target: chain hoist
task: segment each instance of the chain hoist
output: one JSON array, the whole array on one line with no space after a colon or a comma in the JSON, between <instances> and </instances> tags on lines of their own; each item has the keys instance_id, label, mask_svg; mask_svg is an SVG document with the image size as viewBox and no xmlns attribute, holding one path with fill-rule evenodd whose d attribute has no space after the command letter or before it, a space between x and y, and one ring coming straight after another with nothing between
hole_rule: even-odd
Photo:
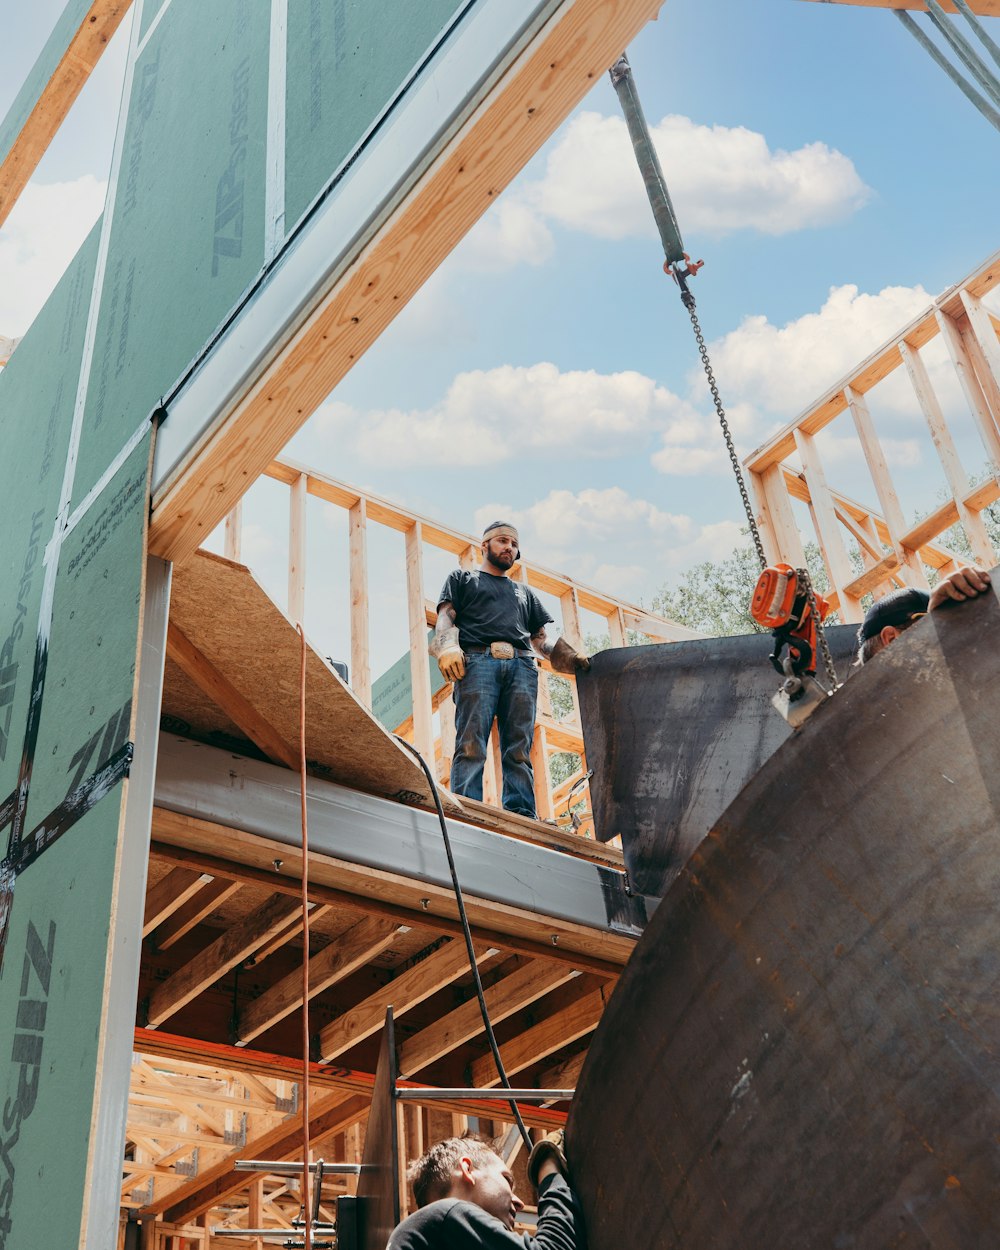
<instances>
[{"instance_id":1,"label":"chain hoist","mask_svg":"<svg viewBox=\"0 0 1000 1250\"><path fill-rule=\"evenodd\" d=\"M822 623L829 604L815 591L808 571L782 564L769 565L704 338L689 281L702 268L704 261L692 261L684 248L677 219L638 96L630 64L624 53L609 71L620 102L665 255L664 271L676 282L693 327L696 343L745 511L748 528L762 570L749 608L755 620L772 630L776 645L771 660L785 678L774 703L792 724L800 723L818 701L805 679L811 679L821 698L830 695L840 684ZM816 679L817 651L822 658L829 688L824 688Z\"/></svg>"}]
</instances>

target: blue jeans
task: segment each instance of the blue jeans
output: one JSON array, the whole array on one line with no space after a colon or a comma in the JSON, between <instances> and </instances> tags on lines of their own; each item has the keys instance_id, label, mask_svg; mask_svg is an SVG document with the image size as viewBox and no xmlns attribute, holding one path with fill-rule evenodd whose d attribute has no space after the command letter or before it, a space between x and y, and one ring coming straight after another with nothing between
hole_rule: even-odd
<instances>
[{"instance_id":1,"label":"blue jeans","mask_svg":"<svg viewBox=\"0 0 1000 1250\"><path fill-rule=\"evenodd\" d=\"M538 677L537 665L532 658L517 656L509 660L496 660L488 653L468 652L466 656L466 675L453 686L456 711L456 748L451 770L451 789L456 795L483 800L483 772L493 720L497 721L500 741L503 783L502 804L505 809L531 817L535 817L535 802L530 754L534 732Z\"/></svg>"}]
</instances>

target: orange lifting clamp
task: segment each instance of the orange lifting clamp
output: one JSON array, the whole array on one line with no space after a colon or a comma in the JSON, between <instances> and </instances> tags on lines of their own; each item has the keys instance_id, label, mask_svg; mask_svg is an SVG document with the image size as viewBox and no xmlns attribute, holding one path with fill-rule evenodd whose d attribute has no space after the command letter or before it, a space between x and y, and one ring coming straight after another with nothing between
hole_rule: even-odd
<instances>
[{"instance_id":1,"label":"orange lifting clamp","mask_svg":"<svg viewBox=\"0 0 1000 1250\"><path fill-rule=\"evenodd\" d=\"M775 647L770 659L779 673L787 679L798 679L796 692L787 691L793 701L803 693L801 677L816 675L817 621L809 602L808 574L782 562L763 570L755 587L750 606L751 617L759 624L772 631ZM828 601L813 591L820 622L824 619L829 609ZM788 647L788 656L783 658L782 652Z\"/></svg>"}]
</instances>

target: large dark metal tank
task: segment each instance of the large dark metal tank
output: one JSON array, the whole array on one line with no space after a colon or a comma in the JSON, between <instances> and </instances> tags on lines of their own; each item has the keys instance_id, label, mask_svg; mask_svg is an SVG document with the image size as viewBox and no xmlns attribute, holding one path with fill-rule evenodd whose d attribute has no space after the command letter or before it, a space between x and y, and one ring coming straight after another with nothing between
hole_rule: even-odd
<instances>
[{"instance_id":1,"label":"large dark metal tank","mask_svg":"<svg viewBox=\"0 0 1000 1250\"><path fill-rule=\"evenodd\" d=\"M567 1142L576 1185L586 1209L591 1250L914 1250L995 1250L1000 1244L1000 658L1000 604L992 591L979 600L932 613L882 653L773 754L722 815L673 883L636 948L593 1040L571 1111Z\"/></svg>"},{"instance_id":2,"label":"large dark metal tank","mask_svg":"<svg viewBox=\"0 0 1000 1250\"><path fill-rule=\"evenodd\" d=\"M767 659L774 643L767 633L608 650L593 657L591 672L577 682L589 764L595 772L590 785L597 837L604 841L621 834L629 877L638 892L660 898L718 817L792 731L770 704L780 679ZM848 674L856 643L856 627L838 626L827 630L828 640L842 678Z\"/></svg>"}]
</instances>

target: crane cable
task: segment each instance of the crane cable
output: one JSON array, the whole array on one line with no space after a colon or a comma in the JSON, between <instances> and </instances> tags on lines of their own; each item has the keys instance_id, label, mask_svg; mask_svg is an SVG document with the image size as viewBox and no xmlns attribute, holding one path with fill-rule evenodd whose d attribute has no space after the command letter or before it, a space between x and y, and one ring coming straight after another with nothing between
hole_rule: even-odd
<instances>
[{"instance_id":1,"label":"crane cable","mask_svg":"<svg viewBox=\"0 0 1000 1250\"><path fill-rule=\"evenodd\" d=\"M703 265L703 261L692 262L684 247L679 226L662 170L639 99L632 70L626 54L622 54L609 73L620 103L665 255L664 270L678 284L682 302L690 318L697 346L743 504L749 530L762 571L767 568L768 562L698 317L695 299L687 282ZM806 593L817 631L817 639L831 691L839 684L831 652L825 635L811 578L807 569L797 569L796 573Z\"/></svg>"}]
</instances>

